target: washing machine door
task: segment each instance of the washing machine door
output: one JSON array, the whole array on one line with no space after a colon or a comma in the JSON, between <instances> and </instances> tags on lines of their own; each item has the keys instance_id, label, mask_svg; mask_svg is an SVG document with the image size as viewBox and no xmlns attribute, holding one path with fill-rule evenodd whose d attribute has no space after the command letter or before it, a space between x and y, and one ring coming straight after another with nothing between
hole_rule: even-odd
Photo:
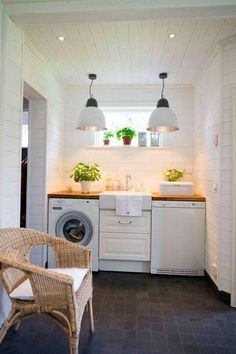
<instances>
[{"instance_id":1,"label":"washing machine door","mask_svg":"<svg viewBox=\"0 0 236 354\"><path fill-rule=\"evenodd\" d=\"M58 220L56 224L55 230L56 236L67 239L69 241L74 243L78 243L85 246L88 245L91 240L93 232L92 225L88 217L80 212L75 211L71 211L62 215Z\"/></svg>"}]
</instances>

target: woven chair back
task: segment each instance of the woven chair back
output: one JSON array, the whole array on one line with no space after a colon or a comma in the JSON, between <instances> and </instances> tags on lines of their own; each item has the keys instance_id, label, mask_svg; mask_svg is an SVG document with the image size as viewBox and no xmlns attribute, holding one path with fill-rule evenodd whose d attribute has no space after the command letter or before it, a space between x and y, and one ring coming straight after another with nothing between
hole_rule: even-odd
<instances>
[{"instance_id":1,"label":"woven chair back","mask_svg":"<svg viewBox=\"0 0 236 354\"><path fill-rule=\"evenodd\" d=\"M7 292L9 293L15 289L19 284L27 278L26 274L24 272L17 269L5 267L3 259L6 257L8 257L13 260L20 263L30 263L30 253L32 247L41 244L47 244L51 242L51 237L46 234L32 230L20 228L4 228L0 230L0 273L3 284Z\"/></svg>"}]
</instances>

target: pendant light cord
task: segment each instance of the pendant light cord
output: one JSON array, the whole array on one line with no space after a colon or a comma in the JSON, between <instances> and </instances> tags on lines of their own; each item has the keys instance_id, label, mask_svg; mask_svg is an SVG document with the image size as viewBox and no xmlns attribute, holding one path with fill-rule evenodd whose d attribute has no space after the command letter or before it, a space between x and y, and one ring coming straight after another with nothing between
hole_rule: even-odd
<instances>
[{"instance_id":1,"label":"pendant light cord","mask_svg":"<svg viewBox=\"0 0 236 354\"><path fill-rule=\"evenodd\" d=\"M163 82L162 85L161 98L164 98L164 93L163 95L164 90L164 86L165 86L164 82L164 78L162 78Z\"/></svg>"},{"instance_id":2,"label":"pendant light cord","mask_svg":"<svg viewBox=\"0 0 236 354\"><path fill-rule=\"evenodd\" d=\"M89 89L90 98L93 98L93 96L91 92L91 90L93 83L94 80L92 78L91 83Z\"/></svg>"}]
</instances>

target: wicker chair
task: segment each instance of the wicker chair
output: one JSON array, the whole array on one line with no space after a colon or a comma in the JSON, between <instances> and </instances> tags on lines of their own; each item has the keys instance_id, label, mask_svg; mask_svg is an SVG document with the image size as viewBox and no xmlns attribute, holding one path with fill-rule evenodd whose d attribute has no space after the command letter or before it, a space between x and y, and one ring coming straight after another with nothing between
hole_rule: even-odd
<instances>
[{"instance_id":1,"label":"wicker chair","mask_svg":"<svg viewBox=\"0 0 236 354\"><path fill-rule=\"evenodd\" d=\"M86 248L44 233L33 230L16 228L0 229L0 274L1 280L9 296L12 303L12 307L8 316L0 330L0 343L2 342L7 332L13 324L16 330L19 326L21 320L37 313L45 313L64 330L69 335L70 343L70 354L78 353L79 337L81 322L85 307L88 302L90 320L91 332L94 332L92 301L92 283L91 260L91 251ZM46 244L54 249L57 268L81 268L85 274L77 291L74 287L74 281L71 276L63 274L31 264L29 260L31 248L36 245ZM26 300L20 299L11 295L27 281L32 293L32 297Z\"/></svg>"}]
</instances>

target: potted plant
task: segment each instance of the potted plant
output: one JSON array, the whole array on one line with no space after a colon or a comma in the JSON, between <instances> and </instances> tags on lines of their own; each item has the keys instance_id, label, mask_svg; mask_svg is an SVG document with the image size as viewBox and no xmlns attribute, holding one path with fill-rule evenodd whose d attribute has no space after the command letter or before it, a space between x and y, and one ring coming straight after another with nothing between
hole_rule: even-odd
<instances>
[{"instance_id":1,"label":"potted plant","mask_svg":"<svg viewBox=\"0 0 236 354\"><path fill-rule=\"evenodd\" d=\"M103 138L104 145L109 145L110 143L110 138L114 137L114 133L112 131L108 131L104 133Z\"/></svg>"},{"instance_id":2,"label":"potted plant","mask_svg":"<svg viewBox=\"0 0 236 354\"><path fill-rule=\"evenodd\" d=\"M124 146L125 145L130 145L132 140L136 135L136 134L135 130L130 127L124 127L116 132L117 139L120 140L122 138Z\"/></svg>"},{"instance_id":3,"label":"potted plant","mask_svg":"<svg viewBox=\"0 0 236 354\"><path fill-rule=\"evenodd\" d=\"M184 172L183 170L173 169L169 169L164 172L164 176L167 181L172 182L180 180L184 176Z\"/></svg>"},{"instance_id":4,"label":"potted plant","mask_svg":"<svg viewBox=\"0 0 236 354\"><path fill-rule=\"evenodd\" d=\"M70 177L74 179L75 182L80 182L81 186L81 189L82 193L89 193L90 189L90 186L91 182L100 180L101 179L101 175L99 167L99 165L95 163L94 164L90 164L83 162L78 162L74 167L73 169L73 173Z\"/></svg>"}]
</instances>

